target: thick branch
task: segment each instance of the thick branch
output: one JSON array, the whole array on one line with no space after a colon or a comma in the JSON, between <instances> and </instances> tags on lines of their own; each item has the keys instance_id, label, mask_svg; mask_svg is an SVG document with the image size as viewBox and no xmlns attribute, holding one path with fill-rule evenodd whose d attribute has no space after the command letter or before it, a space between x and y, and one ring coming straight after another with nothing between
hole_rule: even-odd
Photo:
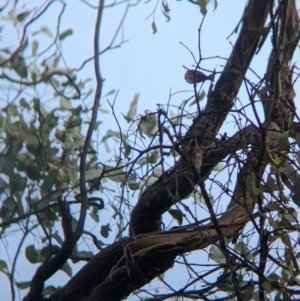
<instances>
[{"instance_id":1,"label":"thick branch","mask_svg":"<svg viewBox=\"0 0 300 301\"><path fill-rule=\"evenodd\" d=\"M193 153L195 147L208 147L212 142L219 130L232 106L248 67L253 57L263 30L269 7L270 0L252 0L245 9L244 22L240 33L230 57L216 85L209 98L204 112L195 119L184 139L185 148L189 150L186 156ZM160 221L161 215L173 205L191 193L198 180L193 178L193 173L190 169L185 158L181 158L173 168L165 174L145 191L139 200L131 215L131 229L132 233L137 234L160 230Z\"/></svg>"},{"instance_id":2,"label":"thick branch","mask_svg":"<svg viewBox=\"0 0 300 301\"><path fill-rule=\"evenodd\" d=\"M148 234L143 234L133 238L126 238L108 247L95 256L82 268L78 274L74 276L60 293L52 296L48 301L54 301L81 300L91 292L91 296L84 300L104 300L108 301L119 300L128 296L131 292L147 283L171 267L176 256L195 250L204 248L211 243L221 239L212 226L194 226L192 227L182 227L166 232L159 232ZM222 232L224 236L231 237L237 235L237 231L242 227L243 223L238 222L227 227L227 226L222 227Z\"/></svg>"},{"instance_id":3,"label":"thick branch","mask_svg":"<svg viewBox=\"0 0 300 301\"><path fill-rule=\"evenodd\" d=\"M259 183L266 165L261 163L257 171L251 162L257 162L261 156L261 149L256 146L255 141L261 141L261 135L257 132L253 141L254 149L240 171L232 200L226 211L217 221L219 230L211 223L204 225L201 221L196 225L190 225L163 232L158 232L138 235L134 238L126 238L108 247L95 256L71 279L62 292L51 297L49 301L81 300L85 297L90 301L108 301L121 300L138 288L146 284L172 266L176 256L195 250L202 249L212 243L216 243L225 237L236 237L245 224L253 218L252 212L256 201L249 193L249 189L245 183L250 175L254 172ZM273 123L267 128L267 135L275 141L279 136L278 127ZM273 145L269 145L272 149L277 147L277 142ZM218 234L221 228L222 235Z\"/></svg>"},{"instance_id":4,"label":"thick branch","mask_svg":"<svg viewBox=\"0 0 300 301\"><path fill-rule=\"evenodd\" d=\"M221 230L222 238L217 232L213 224L180 227L166 232L154 232L159 226L161 215L172 205L190 193L199 179L192 168L187 166L188 160L181 158L173 168L166 173L143 194L132 214L131 225L134 237L124 239L110 246L93 257L79 273L73 277L61 291L50 298L51 301L84 300L114 301L123 299L136 289L146 284L172 266L176 256L195 250L201 249L226 237L235 237L248 221L253 220L253 209L258 197L252 189L251 185L259 185L267 163L262 160L266 147L276 150L281 128L272 122L263 124L259 130L254 127L247 127L243 133L246 137L235 137L224 142L224 146L215 149L211 146L214 139L229 111L237 94L246 71L256 50L269 7L270 1L252 0L246 9L243 19L243 27L230 58L214 90L211 94L204 112L197 117L182 142L186 151L185 156L193 155L195 148L209 149L203 155L203 162L200 174L203 181L214 165L214 159L220 160L226 154L236 147L244 147L251 142L252 150L239 172L235 189L230 204L221 217L217 219L218 226ZM249 183L249 178L253 178L253 183ZM149 232L145 234L135 234Z\"/></svg>"},{"instance_id":5,"label":"thick branch","mask_svg":"<svg viewBox=\"0 0 300 301\"><path fill-rule=\"evenodd\" d=\"M265 78L266 78L267 84L263 91L264 91L262 99L267 120L277 123L283 131L289 130L295 115L296 107L294 101L295 95L293 77L293 69L290 68L290 63L300 39L300 31L299 27L300 21L294 0L287 0L285 1L281 1L281 8L279 11L278 20L271 20L273 35L273 48L270 55L270 58Z\"/></svg>"}]
</instances>

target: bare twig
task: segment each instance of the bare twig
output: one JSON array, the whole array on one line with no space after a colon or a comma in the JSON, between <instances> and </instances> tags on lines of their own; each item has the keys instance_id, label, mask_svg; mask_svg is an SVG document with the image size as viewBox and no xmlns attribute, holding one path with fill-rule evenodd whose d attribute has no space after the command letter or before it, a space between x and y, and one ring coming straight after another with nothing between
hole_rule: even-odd
<instances>
[{"instance_id":1,"label":"bare twig","mask_svg":"<svg viewBox=\"0 0 300 301\"><path fill-rule=\"evenodd\" d=\"M38 19L44 13L45 13L50 6L51 4L55 2L55 0L51 0L51 1L47 3L45 7L36 15L34 16L25 24L20 42L18 46L12 54L5 60L1 62L1 65L4 66L7 62L11 61L15 58L17 57L23 46L23 43L25 39L27 32L27 30L28 26Z\"/></svg>"},{"instance_id":2,"label":"bare twig","mask_svg":"<svg viewBox=\"0 0 300 301\"><path fill-rule=\"evenodd\" d=\"M104 0L100 0L95 29L94 47L95 59L95 72L97 83L91 120L88 129L86 137L80 159L80 190L81 206L78 224L73 234L71 226L71 219L66 202L63 203L62 200L58 199L58 203L62 214L62 225L65 237L65 239L61 249L57 254L38 268L32 280L29 294L25 297L24 301L35 301L42 300L42 291L44 286L44 282L54 274L66 261L69 257L77 241L82 236L88 203L85 175L86 165L86 159L97 117L97 113L102 90L103 81L100 73L99 60L99 37L100 28L103 10Z\"/></svg>"},{"instance_id":3,"label":"bare twig","mask_svg":"<svg viewBox=\"0 0 300 301\"><path fill-rule=\"evenodd\" d=\"M96 123L98 110L99 105L102 91L103 81L100 71L99 48L100 29L104 4L104 0L100 0L98 9L97 18L95 29L94 42L94 52L95 58L94 63L94 67L96 79L97 84L95 93L91 119L89 125L87 132L86 137L80 158L80 188L81 206L78 224L75 230L75 237L77 241L82 233L84 226L85 219L87 206L88 202L87 198L86 181L85 177L86 165L86 159L91 140L92 135Z\"/></svg>"}]
</instances>

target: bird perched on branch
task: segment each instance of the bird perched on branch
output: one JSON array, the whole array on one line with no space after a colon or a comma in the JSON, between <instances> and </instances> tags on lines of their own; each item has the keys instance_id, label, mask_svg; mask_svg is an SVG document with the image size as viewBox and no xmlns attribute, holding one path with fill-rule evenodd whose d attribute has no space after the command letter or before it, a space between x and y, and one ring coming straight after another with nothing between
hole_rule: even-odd
<instances>
[{"instance_id":1,"label":"bird perched on branch","mask_svg":"<svg viewBox=\"0 0 300 301\"><path fill-rule=\"evenodd\" d=\"M203 73L203 72L196 70L187 70L184 76L185 80L189 83L191 84L203 82L207 80L213 80L213 74L212 74L208 76Z\"/></svg>"}]
</instances>

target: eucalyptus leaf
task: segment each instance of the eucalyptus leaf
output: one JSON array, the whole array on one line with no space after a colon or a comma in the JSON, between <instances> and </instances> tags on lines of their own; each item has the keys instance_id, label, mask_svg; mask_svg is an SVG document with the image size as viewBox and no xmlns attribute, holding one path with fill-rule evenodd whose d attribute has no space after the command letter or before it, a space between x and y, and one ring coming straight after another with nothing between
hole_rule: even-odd
<instances>
[{"instance_id":1,"label":"eucalyptus leaf","mask_svg":"<svg viewBox=\"0 0 300 301\"><path fill-rule=\"evenodd\" d=\"M63 40L64 39L68 36L73 34L73 30L70 28L68 29L67 29L61 33L59 35L59 40Z\"/></svg>"}]
</instances>

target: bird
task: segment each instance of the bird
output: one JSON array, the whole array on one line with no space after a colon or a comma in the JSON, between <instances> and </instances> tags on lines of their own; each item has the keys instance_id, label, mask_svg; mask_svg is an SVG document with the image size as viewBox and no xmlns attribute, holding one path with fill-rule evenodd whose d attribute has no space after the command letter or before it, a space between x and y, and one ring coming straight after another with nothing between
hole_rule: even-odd
<instances>
[{"instance_id":1,"label":"bird","mask_svg":"<svg viewBox=\"0 0 300 301\"><path fill-rule=\"evenodd\" d=\"M203 73L203 72L196 70L187 70L184 76L185 80L189 83L191 84L203 82L207 80L213 80L213 74L212 74L208 76Z\"/></svg>"}]
</instances>

